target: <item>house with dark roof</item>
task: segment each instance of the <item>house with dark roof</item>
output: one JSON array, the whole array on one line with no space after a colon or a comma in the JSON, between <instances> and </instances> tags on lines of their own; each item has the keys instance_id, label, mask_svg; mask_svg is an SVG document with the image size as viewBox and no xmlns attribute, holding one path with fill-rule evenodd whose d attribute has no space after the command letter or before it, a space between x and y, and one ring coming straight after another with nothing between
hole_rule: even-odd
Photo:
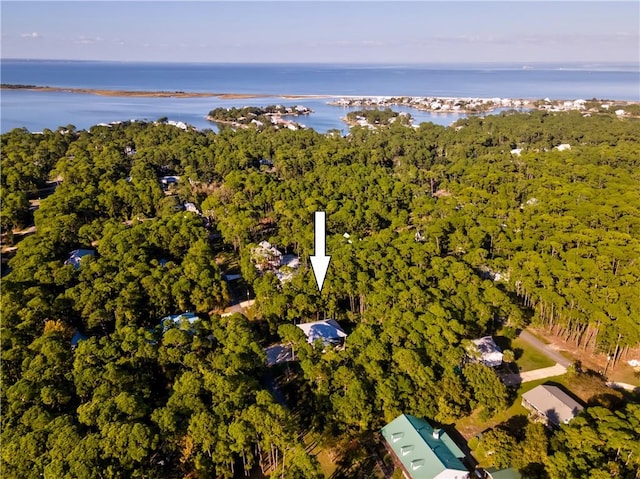
<instances>
[{"instance_id":1,"label":"house with dark roof","mask_svg":"<svg viewBox=\"0 0 640 479\"><path fill-rule=\"evenodd\" d=\"M442 429L434 428L425 421L410 415L403 414L384 427L381 431L386 443L387 448L394 458L394 462L401 468L405 476L410 479L466 479L470 476L462 461L466 456L450 437Z\"/></svg>"},{"instance_id":2,"label":"house with dark roof","mask_svg":"<svg viewBox=\"0 0 640 479\"><path fill-rule=\"evenodd\" d=\"M567 424L585 408L557 386L543 384L523 394L522 399L522 405L548 425L558 426L562 424Z\"/></svg>"}]
</instances>

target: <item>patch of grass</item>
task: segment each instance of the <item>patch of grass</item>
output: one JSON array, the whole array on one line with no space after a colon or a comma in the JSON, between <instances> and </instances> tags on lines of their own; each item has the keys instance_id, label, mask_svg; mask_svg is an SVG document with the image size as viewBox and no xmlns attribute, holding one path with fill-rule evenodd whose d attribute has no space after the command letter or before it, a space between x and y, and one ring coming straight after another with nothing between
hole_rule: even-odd
<instances>
[{"instance_id":1,"label":"patch of grass","mask_svg":"<svg viewBox=\"0 0 640 479\"><path fill-rule=\"evenodd\" d=\"M331 477L337 468L336 461L332 458L330 448L321 447L317 435L313 433L308 433L304 436L303 441L309 454L316 457L320 464L321 470L325 477Z\"/></svg>"},{"instance_id":2,"label":"patch of grass","mask_svg":"<svg viewBox=\"0 0 640 479\"><path fill-rule=\"evenodd\" d=\"M529 327L528 329L527 327L527 331L540 341L547 345L551 344L551 341L547 339L544 335L542 335L540 330L533 327Z\"/></svg>"},{"instance_id":3,"label":"patch of grass","mask_svg":"<svg viewBox=\"0 0 640 479\"><path fill-rule=\"evenodd\" d=\"M548 382L562 385L569 392L587 406L598 405L610 408L615 408L624 402L624 394L621 392L607 386L603 378L593 374L566 374L558 377L549 378Z\"/></svg>"},{"instance_id":4,"label":"patch of grass","mask_svg":"<svg viewBox=\"0 0 640 479\"><path fill-rule=\"evenodd\" d=\"M520 372L528 371L554 366L556 361L551 360L544 354L531 346L520 338L516 338L511 342L512 350L514 351L517 364Z\"/></svg>"},{"instance_id":5,"label":"patch of grass","mask_svg":"<svg viewBox=\"0 0 640 479\"><path fill-rule=\"evenodd\" d=\"M608 372L608 376L609 380L631 384L640 387L640 372L635 372L633 368L627 364L622 363L617 365L613 371Z\"/></svg>"},{"instance_id":6,"label":"patch of grass","mask_svg":"<svg viewBox=\"0 0 640 479\"><path fill-rule=\"evenodd\" d=\"M308 453L316 457L320 464L321 470L325 478L338 479L346 478L353 479L384 479L384 474L377 464L375 456L368 449L375 449L376 445L371 436L361 437L357 439L346 437L324 437L329 443L324 442L318 434L309 432L303 438Z\"/></svg>"}]
</instances>

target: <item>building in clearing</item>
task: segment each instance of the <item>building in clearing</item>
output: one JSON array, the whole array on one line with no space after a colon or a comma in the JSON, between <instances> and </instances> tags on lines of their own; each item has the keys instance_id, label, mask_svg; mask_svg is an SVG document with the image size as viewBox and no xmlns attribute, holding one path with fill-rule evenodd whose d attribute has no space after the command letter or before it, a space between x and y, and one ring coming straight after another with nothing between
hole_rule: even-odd
<instances>
[{"instance_id":1,"label":"building in clearing","mask_svg":"<svg viewBox=\"0 0 640 479\"><path fill-rule=\"evenodd\" d=\"M425 421L410 415L403 414L384 427L381 432L386 442L387 448L394 457L394 461L400 466L405 476L410 479L465 479L469 477L468 471L461 461L465 455L449 436L440 429L435 429Z\"/></svg>"},{"instance_id":2,"label":"building in clearing","mask_svg":"<svg viewBox=\"0 0 640 479\"><path fill-rule=\"evenodd\" d=\"M318 340L321 340L325 346L330 345L338 346L343 344L347 335L338 323L332 319L319 321L308 323L302 323L297 325L304 333L307 338L308 343L313 344Z\"/></svg>"},{"instance_id":3,"label":"building in clearing","mask_svg":"<svg viewBox=\"0 0 640 479\"><path fill-rule=\"evenodd\" d=\"M545 384L536 387L522 395L522 405L527 409L537 416L548 425L558 426L562 424L567 424L585 408L559 388L555 386Z\"/></svg>"},{"instance_id":4,"label":"building in clearing","mask_svg":"<svg viewBox=\"0 0 640 479\"><path fill-rule=\"evenodd\" d=\"M478 361L490 367L496 367L501 365L503 361L503 354L491 336L486 336L478 339L472 340L473 346L471 346L472 354L479 354Z\"/></svg>"},{"instance_id":5,"label":"building in clearing","mask_svg":"<svg viewBox=\"0 0 640 479\"><path fill-rule=\"evenodd\" d=\"M91 249L78 249L71 252L68 259L63 263L66 265L73 265L74 268L77 269L81 266L81 259L86 256L95 256L95 251Z\"/></svg>"}]
</instances>

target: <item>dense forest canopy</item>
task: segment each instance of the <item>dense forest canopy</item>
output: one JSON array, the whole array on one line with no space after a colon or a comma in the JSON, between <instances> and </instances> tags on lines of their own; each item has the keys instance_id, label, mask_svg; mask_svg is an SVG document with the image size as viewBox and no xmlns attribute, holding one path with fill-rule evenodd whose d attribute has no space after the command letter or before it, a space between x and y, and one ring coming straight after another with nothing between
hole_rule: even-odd
<instances>
[{"instance_id":1,"label":"dense forest canopy","mask_svg":"<svg viewBox=\"0 0 640 479\"><path fill-rule=\"evenodd\" d=\"M39 134L18 129L2 135L2 227L4 243L16 241L17 250L2 281L2 472L7 477L230 477L242 470L283 471L284 477L313 477L319 474L318 462L306 452L300 430L353 435L376 430L402 412L448 423L481 409L486 416L505 409L508 391L491 368L474 363L463 366L464 340L491 333L501 323L515 328L531 323L548 326L583 347L619 356L624 348L640 344L640 123L608 114L584 117L580 113L509 113L461 120L447 128L424 122L418 129L398 124L372 131L354 126L346 137L309 130L224 130L218 133L180 129L164 123L131 122L79 131L71 125ZM569 457L582 430L604 428L610 433L621 420L631 436L638 433L638 410L632 403L622 412L592 411L550 442L542 460L550 478L580 477L585 463ZM304 415L274 399L267 378L263 346L290 341L299 360L292 368L299 372L298 400L304 403ZM263 240L299 256L304 265L289 283L280 283L272 273L260 275L251 262L251 248ZM294 323L336 317L349 333L348 348L325 351L308 343ZM322 294L319 293L307 260L313 254L313 212L325 210L327 219L327 252L333 257ZM252 318L220 316L235 292L222 276L230 272L242 273L242 295L248 290L256 298ZM613 463L619 477L632 477L640 454L615 447L589 459L598 470L610 471ZM193 310L201 318L193 326L159 327L161 317ZM83 258L78 268L65 262L74 249L93 248L95 255ZM36 232L18 242L18 231L35 223ZM183 210L185 203L194 203L202 214ZM89 338L71 347L75 332ZM169 188L160 177L179 177ZM609 430L597 418L611 421Z\"/></svg>"}]
</instances>

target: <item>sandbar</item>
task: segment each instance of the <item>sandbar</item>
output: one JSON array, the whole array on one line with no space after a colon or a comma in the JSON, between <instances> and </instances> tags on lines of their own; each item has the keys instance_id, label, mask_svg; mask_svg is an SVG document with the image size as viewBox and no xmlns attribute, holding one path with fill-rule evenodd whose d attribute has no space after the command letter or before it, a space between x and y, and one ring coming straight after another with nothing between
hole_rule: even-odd
<instances>
[{"instance_id":1,"label":"sandbar","mask_svg":"<svg viewBox=\"0 0 640 479\"><path fill-rule=\"evenodd\" d=\"M246 99L269 98L275 97L286 99L337 98L333 95L286 95L276 94L242 93L196 92L174 91L150 91L128 90L97 89L87 88L59 87L28 85L21 85L1 84L0 89L15 90L23 90L47 92L60 92L82 94L90 94L103 96L122 97L157 98L199 98L214 97L222 99Z\"/></svg>"}]
</instances>

